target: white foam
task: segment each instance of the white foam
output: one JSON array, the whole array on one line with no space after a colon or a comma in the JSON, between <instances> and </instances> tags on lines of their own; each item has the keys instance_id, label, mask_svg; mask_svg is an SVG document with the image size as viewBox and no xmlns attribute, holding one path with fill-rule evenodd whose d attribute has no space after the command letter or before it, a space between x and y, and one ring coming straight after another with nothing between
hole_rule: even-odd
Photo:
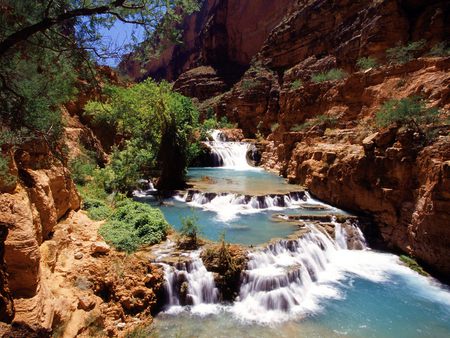
<instances>
[{"instance_id":1,"label":"white foam","mask_svg":"<svg viewBox=\"0 0 450 338\"><path fill-rule=\"evenodd\" d=\"M208 211L215 212L219 221L226 222L235 219L244 214L251 214L269 210L274 211L280 211L288 209L297 208L303 204L313 204L324 205L313 199L305 192L305 200L298 196L286 194L285 196L277 195L260 197L254 196L247 199L244 195L230 193L224 194L218 194L211 198L208 193L203 193L199 192L193 194L190 198L190 202L187 202L188 205ZM188 198L188 192L182 197L176 197L177 200L185 202Z\"/></svg>"}]
</instances>

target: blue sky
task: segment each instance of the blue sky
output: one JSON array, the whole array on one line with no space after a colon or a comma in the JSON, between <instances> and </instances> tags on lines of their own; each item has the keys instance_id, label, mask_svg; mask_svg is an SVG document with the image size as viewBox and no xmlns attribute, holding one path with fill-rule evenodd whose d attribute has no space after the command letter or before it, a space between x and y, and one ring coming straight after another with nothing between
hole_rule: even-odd
<instances>
[{"instance_id":1,"label":"blue sky","mask_svg":"<svg viewBox=\"0 0 450 338\"><path fill-rule=\"evenodd\" d=\"M132 42L131 36L133 31L134 30L139 42L143 41L142 40L143 34L143 28L137 25L130 24L126 24L118 20L117 20L114 25L111 29L103 28L99 32L103 37L103 41L107 44L112 44L112 46L119 47ZM108 58L110 59L100 61L101 64L105 64L114 67L121 61L114 58Z\"/></svg>"}]
</instances>

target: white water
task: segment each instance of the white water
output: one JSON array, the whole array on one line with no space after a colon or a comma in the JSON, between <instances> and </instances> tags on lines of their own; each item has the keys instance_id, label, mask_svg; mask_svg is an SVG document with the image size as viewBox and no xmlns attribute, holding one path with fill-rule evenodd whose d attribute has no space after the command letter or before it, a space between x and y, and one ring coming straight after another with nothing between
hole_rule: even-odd
<instances>
[{"instance_id":1,"label":"white water","mask_svg":"<svg viewBox=\"0 0 450 338\"><path fill-rule=\"evenodd\" d=\"M308 192L293 192L286 194L274 194L263 196L253 196L229 193L220 193L186 192L183 196L176 197L179 201L186 202L188 205L217 213L217 218L221 221L228 221L238 217L239 214L248 214L260 212L266 210L271 210L280 211L289 208L296 208L302 205L316 205L329 207L331 211L333 208L326 205L312 198Z\"/></svg>"},{"instance_id":2,"label":"white water","mask_svg":"<svg viewBox=\"0 0 450 338\"><path fill-rule=\"evenodd\" d=\"M143 189L138 189L134 191L133 192L133 196L140 198L144 198L151 197L157 192L157 190L154 186L153 182L150 180L139 180L139 182L143 187Z\"/></svg>"},{"instance_id":3,"label":"white water","mask_svg":"<svg viewBox=\"0 0 450 338\"><path fill-rule=\"evenodd\" d=\"M309 225L310 232L297 240L283 240L270 245L261 251L251 253L248 268L243 274L244 278L240 293L240 301L235 304L233 311L239 318L266 323L286 320L293 316L316 311L318 307L317 296L324 296L329 298L338 297L337 291L330 286L321 284L321 279L329 267L331 259L338 251L347 247L346 231L337 222L338 226L335 230L336 234L336 241L332 239L326 234L317 229L314 225Z\"/></svg>"},{"instance_id":4,"label":"white water","mask_svg":"<svg viewBox=\"0 0 450 338\"><path fill-rule=\"evenodd\" d=\"M241 277L242 282L238 299L231 305L218 304L218 293L211 273L207 272L199 257L199 251L192 254L192 264L175 268L165 265L166 277L166 291L169 297L167 314L175 314L187 310L198 315L217 314L222 310L231 313L236 320L244 322L255 322L263 324L271 324L288 321L321 312L329 299L345 299L346 286L342 283L349 277L353 276L376 283L385 283L398 280L398 276L420 296L450 307L450 293L437 284L432 279L421 276L400 263L398 257L391 254L375 252L365 247L361 250L346 250L350 241L349 233L360 235L359 242L363 246L365 241L357 227L349 224L342 225L335 222L335 238L331 238L327 233L320 230L312 224L308 225L310 232L296 240L281 240L271 244L264 248L250 253L247 270L243 271ZM184 274L185 279L189 284L189 294L193 304L190 308L181 306L174 287L180 274Z\"/></svg>"},{"instance_id":5,"label":"white water","mask_svg":"<svg viewBox=\"0 0 450 338\"><path fill-rule=\"evenodd\" d=\"M219 130L213 130L209 133L213 140L205 142L211 149L213 153L217 159L216 161L218 165L222 167L232 169L243 170L256 169L248 164L246 154L250 148L250 144L245 142L231 142L227 141L225 135Z\"/></svg>"},{"instance_id":6,"label":"white water","mask_svg":"<svg viewBox=\"0 0 450 338\"><path fill-rule=\"evenodd\" d=\"M185 299L185 305L192 305L191 312L202 315L215 312L216 307L213 305L218 302L219 296L218 290L215 286L213 274L207 271L200 257L200 250L190 253L189 258L185 263L177 263L175 267L164 263L160 263L164 269L165 287L167 312L172 313L176 313L182 310L179 291L182 283L186 282L188 287Z\"/></svg>"}]
</instances>

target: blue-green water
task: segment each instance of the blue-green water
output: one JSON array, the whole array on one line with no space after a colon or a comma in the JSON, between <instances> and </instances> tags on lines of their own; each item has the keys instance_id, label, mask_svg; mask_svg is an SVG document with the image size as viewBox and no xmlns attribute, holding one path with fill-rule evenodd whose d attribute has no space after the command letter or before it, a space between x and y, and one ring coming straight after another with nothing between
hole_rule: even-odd
<instances>
[{"instance_id":1,"label":"blue-green water","mask_svg":"<svg viewBox=\"0 0 450 338\"><path fill-rule=\"evenodd\" d=\"M159 314L154 321L154 329L159 337L251 337L260 338L269 337L390 337L409 338L428 337L439 338L450 337L450 292L448 288L430 278L423 277L401 264L397 256L368 250L337 250L330 253L329 261L313 286L304 291L306 296L298 313L274 313L258 310L258 304L237 299L234 304L201 304L192 308L186 307ZM272 221L271 216L276 213L290 214L305 213L330 213L330 210L306 210L298 208L281 208L277 210L246 210L232 204L200 205L191 206L179 200L170 200L172 204L160 207L168 220L176 229L180 227L182 217L193 214L197 216L205 237L216 240L224 230L227 240L234 243L259 244L276 237L285 237L297 229L294 224ZM189 172L190 180L204 190L216 192L228 192L262 195L266 191L273 193L299 190L286 184L283 179L262 171L238 171L223 169L194 169ZM282 254L278 259L282 265L285 258ZM333 213L340 211L332 208Z\"/></svg>"},{"instance_id":2,"label":"blue-green water","mask_svg":"<svg viewBox=\"0 0 450 338\"><path fill-rule=\"evenodd\" d=\"M402 266L394 255L369 251L362 252L343 250L325 273L324 278L318 282L317 290L310 291L314 295L307 301L306 310L299 316L286 316L283 320L270 323L259 323L257 318L253 321L244 320L246 314L239 311L239 304L218 306L205 315L194 314L187 309L175 315L162 313L155 320L155 330L163 337L211 337L340 337L411 338L428 337L439 338L450 337L450 293L447 288ZM261 319L266 315L261 312Z\"/></svg>"},{"instance_id":3,"label":"blue-green water","mask_svg":"<svg viewBox=\"0 0 450 338\"><path fill-rule=\"evenodd\" d=\"M160 206L150 200L148 202L160 208L168 221L178 231L181 227L181 221L184 217L191 216L197 217L203 237L213 240L218 240L223 232L228 242L249 245L255 245L267 242L272 239L286 237L298 230L298 226L292 223L273 221L272 216L276 214L329 214L331 210L335 213L342 213L339 209L322 210L306 210L295 206L288 208L271 207L265 210L259 210L237 204L230 203L226 200L204 205L198 205L194 203L187 203L175 198L166 201L166 205ZM238 194L265 195L269 193L286 193L291 191L302 190L301 187L287 184L283 178L262 170L238 170L215 168L194 168L189 170L188 177L190 183L194 183L207 175L210 179L201 190L206 191L234 193ZM320 202L311 200L309 201L315 204Z\"/></svg>"},{"instance_id":4,"label":"blue-green water","mask_svg":"<svg viewBox=\"0 0 450 338\"><path fill-rule=\"evenodd\" d=\"M255 195L263 195L273 193L283 193L298 190L299 186L290 185L281 177L272 173L260 169L246 170L238 170L222 168L190 168L188 172L188 182L203 191L225 192ZM209 178L212 182L204 179Z\"/></svg>"}]
</instances>

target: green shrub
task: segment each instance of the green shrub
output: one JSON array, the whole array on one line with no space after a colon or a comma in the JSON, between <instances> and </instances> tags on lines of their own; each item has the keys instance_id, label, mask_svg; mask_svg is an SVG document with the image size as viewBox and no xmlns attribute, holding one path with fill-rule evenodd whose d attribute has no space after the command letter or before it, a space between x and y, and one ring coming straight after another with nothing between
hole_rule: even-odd
<instances>
[{"instance_id":1,"label":"green shrub","mask_svg":"<svg viewBox=\"0 0 450 338\"><path fill-rule=\"evenodd\" d=\"M429 53L430 56L437 56L442 57L449 56L450 54L450 47L449 47L447 42L440 42L432 47Z\"/></svg>"},{"instance_id":2,"label":"green shrub","mask_svg":"<svg viewBox=\"0 0 450 338\"><path fill-rule=\"evenodd\" d=\"M72 178L76 184L84 185L87 181L88 177L92 176L94 171L97 166L95 159L91 154L87 155L86 151L82 151L79 157L71 160L69 163L70 170L72 175Z\"/></svg>"},{"instance_id":3,"label":"green shrub","mask_svg":"<svg viewBox=\"0 0 450 338\"><path fill-rule=\"evenodd\" d=\"M0 152L0 181L3 184L8 186L14 184L17 178L10 174L9 162Z\"/></svg>"},{"instance_id":4,"label":"green shrub","mask_svg":"<svg viewBox=\"0 0 450 338\"><path fill-rule=\"evenodd\" d=\"M222 116L219 121L218 124L219 128L226 128L230 129L238 127L236 125L236 124L231 123L226 116Z\"/></svg>"},{"instance_id":5,"label":"green shrub","mask_svg":"<svg viewBox=\"0 0 450 338\"><path fill-rule=\"evenodd\" d=\"M426 108L425 103L417 97L409 97L398 100L394 99L390 100L384 103L376 115L376 124L380 127L385 127L395 123L401 125L406 125L415 129L421 132L421 127L427 124L436 122L438 118L439 110L434 108Z\"/></svg>"},{"instance_id":6,"label":"green shrub","mask_svg":"<svg viewBox=\"0 0 450 338\"><path fill-rule=\"evenodd\" d=\"M408 62L416 58L423 50L426 44L426 40L418 40L420 41L411 42L406 45L399 45L396 47L391 48L386 51L388 61L392 64L403 64Z\"/></svg>"},{"instance_id":7,"label":"green shrub","mask_svg":"<svg viewBox=\"0 0 450 338\"><path fill-rule=\"evenodd\" d=\"M134 329L130 331L125 334L125 338L148 338L157 337L152 331L151 326L140 325L140 326L135 327Z\"/></svg>"},{"instance_id":8,"label":"green shrub","mask_svg":"<svg viewBox=\"0 0 450 338\"><path fill-rule=\"evenodd\" d=\"M299 132L311 129L313 127L319 125L323 125L327 128L332 128L336 126L338 122L338 120L334 117L332 117L324 114L308 120L301 124L297 124L290 128L290 131L295 132Z\"/></svg>"},{"instance_id":9,"label":"green shrub","mask_svg":"<svg viewBox=\"0 0 450 338\"><path fill-rule=\"evenodd\" d=\"M246 91L251 89L257 86L258 84L258 82L254 80L250 80L246 79L247 80L243 80L242 83L241 87Z\"/></svg>"},{"instance_id":10,"label":"green shrub","mask_svg":"<svg viewBox=\"0 0 450 338\"><path fill-rule=\"evenodd\" d=\"M322 72L318 74L313 75L311 79L314 83L321 83L327 81L333 81L342 79L347 76L347 73L341 69L334 68L326 72Z\"/></svg>"},{"instance_id":11,"label":"green shrub","mask_svg":"<svg viewBox=\"0 0 450 338\"><path fill-rule=\"evenodd\" d=\"M187 249L194 250L198 248L199 244L199 240L200 228L198 224L198 218L194 216L189 216L182 218L181 223L182 221L182 226L179 232L180 236L177 242L177 246L182 249Z\"/></svg>"},{"instance_id":12,"label":"green shrub","mask_svg":"<svg viewBox=\"0 0 450 338\"><path fill-rule=\"evenodd\" d=\"M360 70L364 70L372 68L374 68L377 66L377 62L375 58L368 56L370 57L363 57L358 59L357 62L357 66Z\"/></svg>"},{"instance_id":13,"label":"green shrub","mask_svg":"<svg viewBox=\"0 0 450 338\"><path fill-rule=\"evenodd\" d=\"M303 82L299 79L297 79L291 83L291 90L295 90L303 86Z\"/></svg>"},{"instance_id":14,"label":"green shrub","mask_svg":"<svg viewBox=\"0 0 450 338\"><path fill-rule=\"evenodd\" d=\"M416 260L406 255L402 255L399 257L402 262L411 269L424 276L429 276L429 274L418 264Z\"/></svg>"},{"instance_id":15,"label":"green shrub","mask_svg":"<svg viewBox=\"0 0 450 338\"><path fill-rule=\"evenodd\" d=\"M112 208L103 201L98 199L95 199L87 197L88 198L83 199L83 209L87 211L89 217L94 220L103 220L107 218L111 215L112 211Z\"/></svg>"},{"instance_id":16,"label":"green shrub","mask_svg":"<svg viewBox=\"0 0 450 338\"><path fill-rule=\"evenodd\" d=\"M149 245L158 243L165 239L169 226L161 211L148 205L127 199L127 200L117 203L116 207L110 217L108 222L103 225L99 230L100 235L109 243L119 250L131 253L135 251L144 245Z\"/></svg>"}]
</instances>

